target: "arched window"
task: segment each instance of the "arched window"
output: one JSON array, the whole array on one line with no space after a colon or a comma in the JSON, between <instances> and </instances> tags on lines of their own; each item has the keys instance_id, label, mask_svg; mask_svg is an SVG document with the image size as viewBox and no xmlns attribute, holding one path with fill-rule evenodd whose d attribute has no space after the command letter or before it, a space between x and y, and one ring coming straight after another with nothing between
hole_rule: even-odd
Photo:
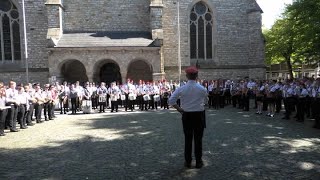
<instances>
[{"instance_id":1,"label":"arched window","mask_svg":"<svg viewBox=\"0 0 320 180\"><path fill-rule=\"evenodd\" d=\"M200 1L200 2L196 3L193 7L190 14L190 51L191 59L212 59L213 57L213 15L211 10L209 9L207 5Z\"/></svg>"},{"instance_id":2,"label":"arched window","mask_svg":"<svg viewBox=\"0 0 320 180\"><path fill-rule=\"evenodd\" d=\"M0 62L20 61L21 59L20 33L19 20L19 13L17 9L13 3L9 0L1 0L0 3L0 57Z\"/></svg>"}]
</instances>

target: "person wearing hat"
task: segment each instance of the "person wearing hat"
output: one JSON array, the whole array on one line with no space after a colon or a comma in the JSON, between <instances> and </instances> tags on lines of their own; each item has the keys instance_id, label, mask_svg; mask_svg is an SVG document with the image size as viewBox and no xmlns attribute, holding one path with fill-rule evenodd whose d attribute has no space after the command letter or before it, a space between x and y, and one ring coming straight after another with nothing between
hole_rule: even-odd
<instances>
[{"instance_id":1,"label":"person wearing hat","mask_svg":"<svg viewBox=\"0 0 320 180\"><path fill-rule=\"evenodd\" d=\"M185 148L184 152L185 160L185 167L191 168L192 158L192 140L194 139L195 152L196 164L196 168L200 168L203 166L202 155L202 141L204 129L206 127L205 118L205 110L204 106L207 102L208 98L207 90L202 86L196 82L198 75L198 68L191 66L185 70L188 80L187 84L176 89L169 99L169 104L179 111L182 115L183 128L185 139ZM181 106L176 105L179 98L181 102Z\"/></svg>"}]
</instances>

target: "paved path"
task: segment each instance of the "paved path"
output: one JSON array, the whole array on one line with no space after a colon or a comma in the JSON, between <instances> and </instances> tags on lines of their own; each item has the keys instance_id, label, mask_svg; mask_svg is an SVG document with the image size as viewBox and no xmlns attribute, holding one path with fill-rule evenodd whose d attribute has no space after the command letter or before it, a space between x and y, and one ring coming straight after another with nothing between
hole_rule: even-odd
<instances>
[{"instance_id":1,"label":"paved path","mask_svg":"<svg viewBox=\"0 0 320 180\"><path fill-rule=\"evenodd\" d=\"M34 126L16 133L7 133L7 136L0 138L0 179L12 180L17 179L48 179L52 180L59 179L104 179L198 179L237 179L320 179L320 130L311 129L310 123L303 124L293 121L280 120L280 114L274 118L255 115L252 110L248 112L244 112L228 107L224 109L207 111L207 127L204 139L204 156L205 166L201 169L184 169L183 146L184 139L181 124L180 115L172 110L163 110L155 112L111 113L87 115L61 115L55 120Z\"/></svg>"}]
</instances>

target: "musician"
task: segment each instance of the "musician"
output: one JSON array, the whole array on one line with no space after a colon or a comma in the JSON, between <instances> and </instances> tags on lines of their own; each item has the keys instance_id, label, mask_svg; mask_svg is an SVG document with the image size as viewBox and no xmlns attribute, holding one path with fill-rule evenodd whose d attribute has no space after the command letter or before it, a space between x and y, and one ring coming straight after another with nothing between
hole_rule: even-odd
<instances>
[{"instance_id":1,"label":"musician","mask_svg":"<svg viewBox=\"0 0 320 180\"><path fill-rule=\"evenodd\" d=\"M36 100L36 102L34 106L35 110L36 121L37 123L41 123L44 121L41 121L41 116L44 100L44 98L42 96L42 92L40 86L40 84L34 84L35 94L34 92L34 97Z\"/></svg>"},{"instance_id":2,"label":"musician","mask_svg":"<svg viewBox=\"0 0 320 180\"><path fill-rule=\"evenodd\" d=\"M132 79L128 85L127 83L129 90L129 97L128 95L129 101L128 100L129 106L129 108L132 112L135 108L134 105L135 107L136 95L137 97L136 93L136 89L133 83L133 81Z\"/></svg>"},{"instance_id":3,"label":"musician","mask_svg":"<svg viewBox=\"0 0 320 180\"><path fill-rule=\"evenodd\" d=\"M109 92L111 100L111 112L114 112L114 109L117 113L118 111L118 102L117 102L119 98L120 93L121 93L119 88L114 81L112 84L111 82L111 87L109 88Z\"/></svg>"},{"instance_id":4,"label":"musician","mask_svg":"<svg viewBox=\"0 0 320 180\"><path fill-rule=\"evenodd\" d=\"M240 87L239 89L239 83L233 83L232 87L231 88L231 92L230 90L231 94L232 104L234 108L236 108L238 101L239 91Z\"/></svg>"},{"instance_id":5,"label":"musician","mask_svg":"<svg viewBox=\"0 0 320 180\"><path fill-rule=\"evenodd\" d=\"M300 83L300 92L298 92L298 96L297 113L297 121L300 122L304 122L305 114L305 108L306 98L308 95L309 94L307 88L306 90L306 85L302 83L301 85Z\"/></svg>"},{"instance_id":6,"label":"musician","mask_svg":"<svg viewBox=\"0 0 320 180\"><path fill-rule=\"evenodd\" d=\"M18 113L18 109L17 100L18 92L16 89L16 82L12 81L9 82L9 87L6 91L6 106L11 106L11 107L8 111L7 119L9 127L11 132L18 132L18 130L16 128L16 122Z\"/></svg>"},{"instance_id":7,"label":"musician","mask_svg":"<svg viewBox=\"0 0 320 180\"><path fill-rule=\"evenodd\" d=\"M136 100L140 110L143 110L144 100L143 101L144 89L144 82L141 80L139 80L139 84L136 86L137 94L137 98Z\"/></svg>"},{"instance_id":8,"label":"musician","mask_svg":"<svg viewBox=\"0 0 320 180\"><path fill-rule=\"evenodd\" d=\"M249 111L249 103L250 99L249 94L249 89L245 86L244 88L243 86L242 93L242 97L243 111Z\"/></svg>"},{"instance_id":9,"label":"musician","mask_svg":"<svg viewBox=\"0 0 320 180\"><path fill-rule=\"evenodd\" d=\"M192 156L192 142L194 138L196 164L196 168L200 168L203 166L202 155L202 141L204 128L206 127L205 118L205 112L204 105L206 102L208 97L207 90L196 82L198 75L198 71L196 67L190 67L186 69L186 75L188 79L188 83L185 85L177 89L172 95L169 100L169 104L179 111L182 115L183 128L185 139L185 149L184 153L185 161L185 167L191 168ZM181 100L181 108L177 104L177 100L179 97Z\"/></svg>"},{"instance_id":10,"label":"musician","mask_svg":"<svg viewBox=\"0 0 320 180\"><path fill-rule=\"evenodd\" d=\"M224 93L223 93L225 97L226 103L228 105L232 104L231 103L231 94L232 84L231 80L227 80L224 86Z\"/></svg>"},{"instance_id":11,"label":"musician","mask_svg":"<svg viewBox=\"0 0 320 180\"><path fill-rule=\"evenodd\" d=\"M17 104L18 108L18 112L17 119L20 124L20 129L27 129L26 119L25 117L27 108L30 108L28 103L29 99L28 98L28 94L27 94L22 86L23 85L19 85L17 89L18 89ZM28 104L28 107L27 106Z\"/></svg>"},{"instance_id":12,"label":"musician","mask_svg":"<svg viewBox=\"0 0 320 180\"><path fill-rule=\"evenodd\" d=\"M315 97L315 101L313 107L314 111L313 109L314 115L313 115L315 118L315 123L313 127L314 128L320 129L320 113L319 109L320 105L320 84L319 80L317 80L315 86L314 85L313 96Z\"/></svg>"},{"instance_id":13,"label":"musician","mask_svg":"<svg viewBox=\"0 0 320 180\"><path fill-rule=\"evenodd\" d=\"M142 108L141 110L145 109L145 111L148 111L148 105L150 105L151 96L150 98L151 93L151 89L150 82L147 82L143 87L143 95L144 93L143 99L143 103Z\"/></svg>"},{"instance_id":14,"label":"musician","mask_svg":"<svg viewBox=\"0 0 320 180\"><path fill-rule=\"evenodd\" d=\"M263 110L263 100L264 96L265 92L264 94L265 89L264 85L262 81L260 81L258 85L259 86L257 86L254 88L256 97L257 106L257 110L256 114L257 114L261 115Z\"/></svg>"},{"instance_id":15,"label":"musician","mask_svg":"<svg viewBox=\"0 0 320 180\"><path fill-rule=\"evenodd\" d=\"M28 126L32 126L35 124L33 123L32 122L32 118L34 110L34 106L36 102L36 99L34 97L34 90L30 84L25 86L24 87L24 88L28 98L28 104L27 108L28 107L26 111L26 117L25 115L26 121Z\"/></svg>"},{"instance_id":16,"label":"musician","mask_svg":"<svg viewBox=\"0 0 320 180\"><path fill-rule=\"evenodd\" d=\"M99 97L97 93L97 88L94 82L92 83L90 83L89 87L90 85L92 96L91 94L92 107L93 109L97 109L98 105L98 97Z\"/></svg>"},{"instance_id":17,"label":"musician","mask_svg":"<svg viewBox=\"0 0 320 180\"><path fill-rule=\"evenodd\" d=\"M70 87L70 90L69 97L71 101L71 109L72 113L70 114L76 114L77 110L77 106L78 94L79 91L76 89L74 84L73 83Z\"/></svg>"},{"instance_id":18,"label":"musician","mask_svg":"<svg viewBox=\"0 0 320 180\"><path fill-rule=\"evenodd\" d=\"M68 103L69 96L70 90L69 92L69 87L65 86L61 86L61 89L58 96L59 96L60 108L60 114L66 114L69 107L67 106L69 106Z\"/></svg>"},{"instance_id":19,"label":"musician","mask_svg":"<svg viewBox=\"0 0 320 180\"><path fill-rule=\"evenodd\" d=\"M267 116L272 117L274 117L275 111L275 103L276 91L278 87L276 86L275 81L271 81L268 85L266 89L266 95L268 106L268 111Z\"/></svg>"},{"instance_id":20,"label":"musician","mask_svg":"<svg viewBox=\"0 0 320 180\"><path fill-rule=\"evenodd\" d=\"M50 90L50 84L45 84L44 86L44 90L42 92L42 97L44 98L44 102L43 105L45 121L53 120L52 115L52 99L53 101L52 96L52 94Z\"/></svg>"},{"instance_id":21,"label":"musician","mask_svg":"<svg viewBox=\"0 0 320 180\"><path fill-rule=\"evenodd\" d=\"M83 113L90 113L92 108L91 100L92 94L91 90L89 86L90 85L89 82L87 82L84 84L83 93L83 107L84 105Z\"/></svg>"},{"instance_id":22,"label":"musician","mask_svg":"<svg viewBox=\"0 0 320 180\"><path fill-rule=\"evenodd\" d=\"M6 107L6 92L4 86L4 85L1 81L0 83L0 136L5 136L4 130L5 128L5 123L8 110Z\"/></svg>"},{"instance_id":23,"label":"musician","mask_svg":"<svg viewBox=\"0 0 320 180\"><path fill-rule=\"evenodd\" d=\"M214 84L212 80L209 82L209 83L207 91L208 91L209 102L208 100L208 102L209 108L213 107L213 98Z\"/></svg>"},{"instance_id":24,"label":"musician","mask_svg":"<svg viewBox=\"0 0 320 180\"><path fill-rule=\"evenodd\" d=\"M281 118L284 119L289 120L291 115L291 113L294 108L295 101L294 94L294 88L291 84L287 83L286 84L282 89L283 93L284 102L285 108L285 117Z\"/></svg>"},{"instance_id":25,"label":"musician","mask_svg":"<svg viewBox=\"0 0 320 180\"><path fill-rule=\"evenodd\" d=\"M59 102L58 92L56 88L56 86L52 85L51 84L49 89L51 92L52 99L51 104L51 115L52 119L56 118L55 113L54 115L55 109L55 105L56 107L57 102Z\"/></svg>"},{"instance_id":26,"label":"musician","mask_svg":"<svg viewBox=\"0 0 320 180\"><path fill-rule=\"evenodd\" d=\"M122 85L121 87L122 95L123 96L124 94L125 98L124 102L125 110L126 111L127 111L129 107L130 110L129 103L129 91L130 79L127 79L127 83Z\"/></svg>"},{"instance_id":27,"label":"musician","mask_svg":"<svg viewBox=\"0 0 320 180\"><path fill-rule=\"evenodd\" d=\"M151 87L151 99L149 109L151 105L152 110L153 109L156 109L157 111L158 107L158 103L160 100L160 90L157 82L153 82L152 86Z\"/></svg>"},{"instance_id":28,"label":"musician","mask_svg":"<svg viewBox=\"0 0 320 180\"><path fill-rule=\"evenodd\" d=\"M164 84L162 88L162 97L161 101L164 109L169 109L168 98L169 100L170 93L170 89L171 91L169 83L164 80Z\"/></svg>"},{"instance_id":29,"label":"musician","mask_svg":"<svg viewBox=\"0 0 320 180\"><path fill-rule=\"evenodd\" d=\"M75 84L75 88L77 91L77 95L78 95L77 99L76 104L77 111L81 111L82 109L82 102L83 92L83 88L84 87L80 86L80 82L78 81L77 80Z\"/></svg>"},{"instance_id":30,"label":"musician","mask_svg":"<svg viewBox=\"0 0 320 180\"><path fill-rule=\"evenodd\" d=\"M104 82L101 82L100 86L97 90L98 97L99 95L98 101L100 108L99 113L104 112L105 112L106 103L107 99L107 95L108 89L106 87Z\"/></svg>"}]
</instances>

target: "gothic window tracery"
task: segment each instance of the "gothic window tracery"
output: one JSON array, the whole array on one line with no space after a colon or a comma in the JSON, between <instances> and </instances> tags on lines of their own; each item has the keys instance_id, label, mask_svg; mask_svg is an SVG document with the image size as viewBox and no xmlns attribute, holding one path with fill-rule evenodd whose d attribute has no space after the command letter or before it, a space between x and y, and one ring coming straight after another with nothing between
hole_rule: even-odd
<instances>
[{"instance_id":1,"label":"gothic window tracery","mask_svg":"<svg viewBox=\"0 0 320 180\"><path fill-rule=\"evenodd\" d=\"M193 7L190 14L190 53L191 59L212 59L213 57L213 32L212 34L213 28L213 16L212 12L208 7L207 5L200 1L200 2L196 3Z\"/></svg>"},{"instance_id":2,"label":"gothic window tracery","mask_svg":"<svg viewBox=\"0 0 320 180\"><path fill-rule=\"evenodd\" d=\"M21 59L21 54L20 35L19 14L18 10L13 3L9 0L1 0L0 3L0 62L9 62L20 61Z\"/></svg>"}]
</instances>

